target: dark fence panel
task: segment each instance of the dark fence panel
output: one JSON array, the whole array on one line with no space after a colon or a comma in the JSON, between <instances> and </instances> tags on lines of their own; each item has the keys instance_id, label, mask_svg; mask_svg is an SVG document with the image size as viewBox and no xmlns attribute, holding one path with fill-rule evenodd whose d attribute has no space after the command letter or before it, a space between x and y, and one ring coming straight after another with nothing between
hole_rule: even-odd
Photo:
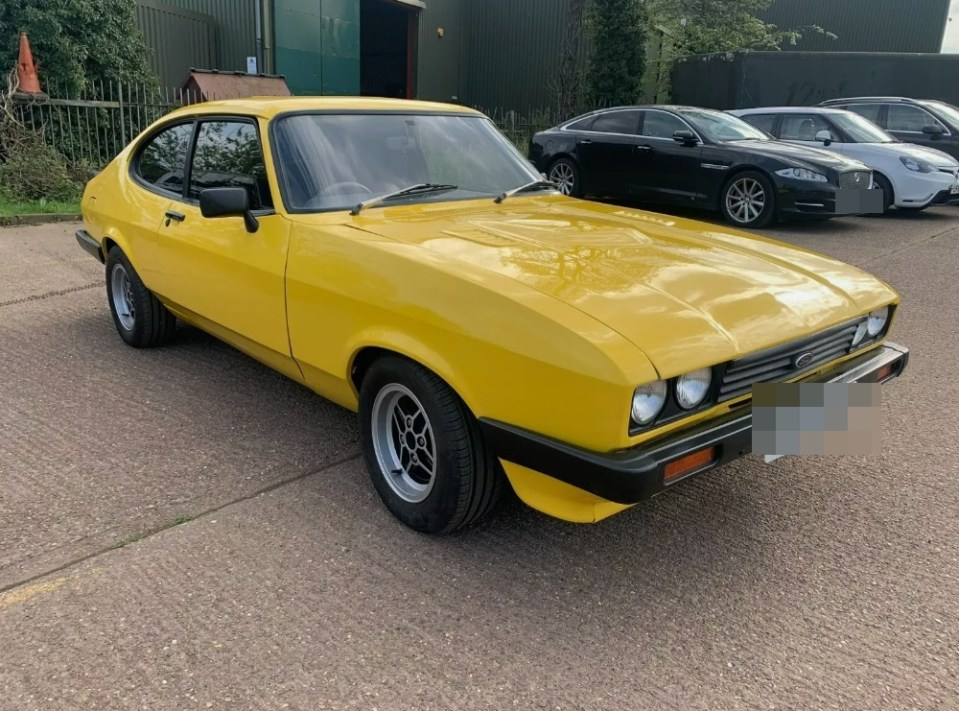
<instances>
[{"instance_id":1,"label":"dark fence panel","mask_svg":"<svg viewBox=\"0 0 959 711\"><path fill-rule=\"evenodd\" d=\"M51 86L49 96L34 97L21 94L14 95L13 108L14 116L27 130L40 135L72 164L98 168L104 166L144 129L167 112L188 102L186 93L178 89L160 89L136 85L112 84L95 84L87 94L71 96Z\"/></svg>"},{"instance_id":2,"label":"dark fence panel","mask_svg":"<svg viewBox=\"0 0 959 711\"><path fill-rule=\"evenodd\" d=\"M959 84L954 80L959 71L959 55L878 53L755 52L746 54L711 55L687 58L675 62L672 75L672 99L675 103L727 109L782 105L812 105L828 99L855 96L898 96L940 100L959 105Z\"/></svg>"}]
</instances>

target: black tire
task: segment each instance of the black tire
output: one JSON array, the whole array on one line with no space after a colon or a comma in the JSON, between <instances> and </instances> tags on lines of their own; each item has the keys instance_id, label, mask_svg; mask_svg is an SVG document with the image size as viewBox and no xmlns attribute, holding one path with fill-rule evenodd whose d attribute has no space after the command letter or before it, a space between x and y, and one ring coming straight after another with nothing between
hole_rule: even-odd
<instances>
[{"instance_id":1,"label":"black tire","mask_svg":"<svg viewBox=\"0 0 959 711\"><path fill-rule=\"evenodd\" d=\"M894 203L894 191L892 185L886 177L878 173L874 173L873 180L876 186L883 191L883 213L889 213Z\"/></svg>"},{"instance_id":2,"label":"black tire","mask_svg":"<svg viewBox=\"0 0 959 711\"><path fill-rule=\"evenodd\" d=\"M491 510L502 494L505 476L496 458L485 444L476 421L464 404L445 382L422 366L399 356L386 356L374 362L364 376L360 387L359 408L362 449L373 485L388 509L402 522L415 530L432 534L446 534L475 522ZM418 446L422 439L425 446L404 457L400 441L410 442L411 433ZM430 460L426 449L431 443L434 465L432 477L423 465ZM424 421L420 413L424 413L429 431L415 429ZM380 459L398 466L385 468ZM412 411L415 415L400 423Z\"/></svg>"},{"instance_id":3,"label":"black tire","mask_svg":"<svg viewBox=\"0 0 959 711\"><path fill-rule=\"evenodd\" d=\"M583 193L581 175L577 164L570 158L564 157L558 159L551 164L547 173L547 178L552 181L560 185L560 190L565 194L574 197L582 197Z\"/></svg>"},{"instance_id":4,"label":"black tire","mask_svg":"<svg viewBox=\"0 0 959 711\"><path fill-rule=\"evenodd\" d=\"M138 348L153 347L169 342L174 335L176 324L175 316L147 289L127 257L118 247L114 246L109 251L106 263L106 286L108 301L115 326L120 336L127 344ZM132 310L127 310L122 313L117 311L124 304L132 305ZM123 289L123 295L115 295L115 289Z\"/></svg>"},{"instance_id":5,"label":"black tire","mask_svg":"<svg viewBox=\"0 0 959 711\"><path fill-rule=\"evenodd\" d=\"M736 227L751 228L761 228L770 225L776 217L776 197L773 185L767 176L757 171L743 171L732 176L723 187L720 197L720 209L725 219ZM755 198L747 205L745 199L747 195ZM760 209L756 204L761 198L762 204ZM758 215L752 212L758 209Z\"/></svg>"}]
</instances>

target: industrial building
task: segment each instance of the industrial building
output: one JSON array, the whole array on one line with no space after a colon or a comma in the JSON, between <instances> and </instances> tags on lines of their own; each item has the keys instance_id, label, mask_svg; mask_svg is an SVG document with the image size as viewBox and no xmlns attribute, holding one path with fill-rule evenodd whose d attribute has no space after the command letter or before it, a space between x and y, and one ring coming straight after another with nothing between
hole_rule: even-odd
<instances>
[{"instance_id":1,"label":"industrial building","mask_svg":"<svg viewBox=\"0 0 959 711\"><path fill-rule=\"evenodd\" d=\"M459 102L491 109L532 110L556 105L556 80L569 0L136 0L139 23L153 52L152 62L164 85L179 85L190 68L281 73L294 94L382 95ZM950 0L841 0L777 0L762 19L787 29L817 25L837 35L835 39L809 31L798 44L783 49L876 52L939 52Z\"/></svg>"}]
</instances>

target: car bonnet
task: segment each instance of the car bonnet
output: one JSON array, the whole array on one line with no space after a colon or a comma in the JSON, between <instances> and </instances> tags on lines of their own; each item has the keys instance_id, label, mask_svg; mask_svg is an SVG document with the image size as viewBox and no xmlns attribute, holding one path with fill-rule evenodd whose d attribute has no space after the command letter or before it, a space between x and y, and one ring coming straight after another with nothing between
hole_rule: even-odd
<instances>
[{"instance_id":1,"label":"car bonnet","mask_svg":"<svg viewBox=\"0 0 959 711\"><path fill-rule=\"evenodd\" d=\"M585 312L639 347L664 377L786 342L848 320L895 299L895 293L886 285L861 270L820 255L703 223L554 196L514 198L498 206L491 201L381 209L353 222L355 227L420 247L515 280Z\"/></svg>"}]
</instances>

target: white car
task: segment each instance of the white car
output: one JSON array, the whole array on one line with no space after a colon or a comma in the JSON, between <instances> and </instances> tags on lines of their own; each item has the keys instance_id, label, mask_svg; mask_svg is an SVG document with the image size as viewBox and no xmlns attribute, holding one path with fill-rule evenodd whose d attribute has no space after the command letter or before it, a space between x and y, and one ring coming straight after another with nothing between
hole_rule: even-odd
<instances>
[{"instance_id":1,"label":"white car","mask_svg":"<svg viewBox=\"0 0 959 711\"><path fill-rule=\"evenodd\" d=\"M850 111L821 107L769 107L729 111L781 140L833 151L862 162L873 170L875 185L884 191L884 208L887 212L893 205L902 210L920 210L933 205L959 201L959 163L950 155L938 150L901 142L867 119Z\"/></svg>"}]
</instances>

